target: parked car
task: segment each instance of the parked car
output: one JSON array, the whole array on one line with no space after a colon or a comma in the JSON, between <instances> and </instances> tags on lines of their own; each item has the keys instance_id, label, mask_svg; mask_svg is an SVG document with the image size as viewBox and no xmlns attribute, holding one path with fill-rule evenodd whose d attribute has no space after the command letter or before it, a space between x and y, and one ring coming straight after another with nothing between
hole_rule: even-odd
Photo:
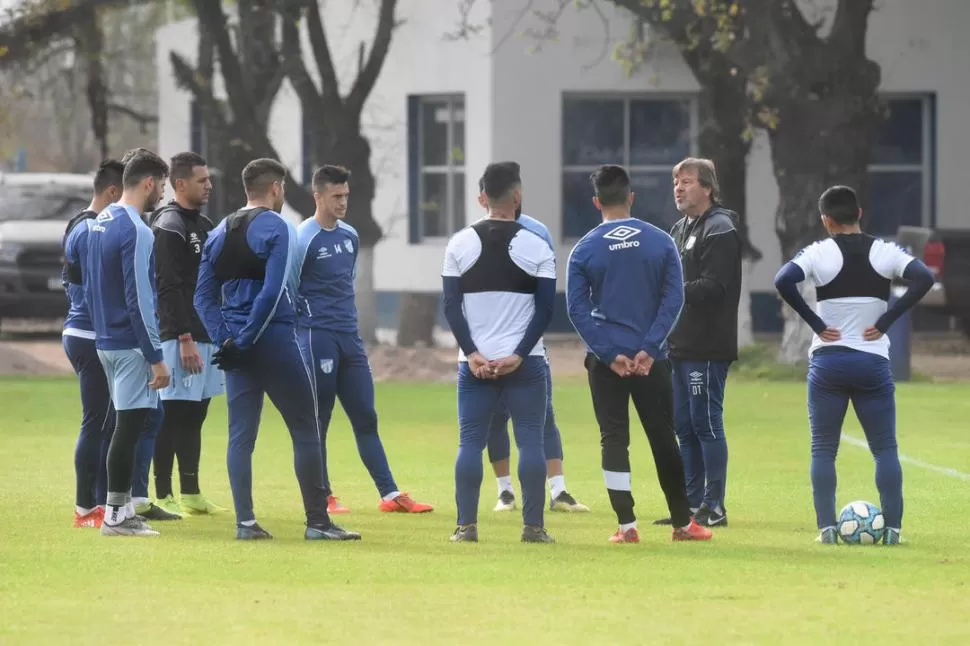
<instances>
[{"instance_id":1,"label":"parked car","mask_svg":"<svg viewBox=\"0 0 970 646\"><path fill-rule=\"evenodd\" d=\"M935 285L920 302L919 306L942 314L954 317L959 321L965 334L970 338L970 230L950 229L934 229L922 227L900 227L896 239L897 243L921 259L935 275Z\"/></svg>"},{"instance_id":2,"label":"parked car","mask_svg":"<svg viewBox=\"0 0 970 646\"><path fill-rule=\"evenodd\" d=\"M93 175L57 173L0 173L0 322L4 318L35 318L54 319L63 317L67 310L67 302L61 282L61 269L63 262L62 241L67 223L74 215L88 206L91 199Z\"/></svg>"}]
</instances>

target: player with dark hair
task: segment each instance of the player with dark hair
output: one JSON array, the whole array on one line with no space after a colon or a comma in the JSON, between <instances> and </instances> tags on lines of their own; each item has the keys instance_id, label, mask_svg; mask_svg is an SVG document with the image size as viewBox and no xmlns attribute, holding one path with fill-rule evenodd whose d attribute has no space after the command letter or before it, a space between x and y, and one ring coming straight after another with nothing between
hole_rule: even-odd
<instances>
[{"instance_id":1,"label":"player with dark hair","mask_svg":"<svg viewBox=\"0 0 970 646\"><path fill-rule=\"evenodd\" d=\"M576 500L566 489L563 467L563 451L561 435L556 421L552 403L552 378L548 353L545 357L547 378L547 407L543 438L547 469L547 480L550 491L550 511L589 512L588 506ZM493 416L488 435L487 452L497 481L499 497L493 511L510 511L516 509L516 500L510 474L510 459L511 445L508 429L509 411L499 410ZM542 238L555 253L555 245L547 227L540 221L523 213L521 202L516 210L515 220L525 228ZM487 210L488 204L484 189L484 180L480 177L478 203ZM521 167L515 162L505 162L518 175Z\"/></svg>"},{"instance_id":2,"label":"player with dark hair","mask_svg":"<svg viewBox=\"0 0 970 646\"><path fill-rule=\"evenodd\" d=\"M711 532L692 519L686 494L683 467L674 432L671 368L667 355L667 339L680 314L684 299L681 263L676 245L667 233L630 215L633 201L629 176L623 167L606 164L590 175L594 191L593 203L602 213L603 221L576 244L569 257L567 275L567 310L572 324L588 349L585 361L594 410L601 434L602 467L609 498L620 526L610 539L614 543L639 543L631 484L629 452L630 434L629 405L631 397L652 450L660 483L674 524L672 540L710 540Z\"/></svg>"},{"instance_id":3,"label":"player with dark hair","mask_svg":"<svg viewBox=\"0 0 970 646\"><path fill-rule=\"evenodd\" d=\"M154 153L144 151L133 155L125 165L123 176L123 192L118 202L110 205L88 224L86 249L82 264L84 297L92 318L98 356L104 368L111 397L116 413L116 427L108 450L106 507L101 530L102 535L144 536L157 535L135 512L131 497L137 442L158 404L157 391L168 384L169 374L162 357L158 335L154 283L154 257L151 232L142 219L143 214L153 209L163 195L164 181L168 174L168 165Z\"/></svg>"},{"instance_id":4,"label":"player with dark hair","mask_svg":"<svg viewBox=\"0 0 970 646\"><path fill-rule=\"evenodd\" d=\"M151 225L155 238L155 246L160 334L164 358L172 373L172 381L160 394L164 409L164 421L155 442L154 473L156 496L159 505L168 512L179 515L216 513L225 509L213 503L201 493L198 474L201 454L201 432L211 398L224 392L224 373L210 363L215 349L194 307L193 301L202 249L213 224L200 210L207 203L211 184L206 160L196 153L184 152L171 157L169 179L175 193L174 199L153 214ZM172 487L172 472L176 455L179 461L180 499L175 498Z\"/></svg>"},{"instance_id":5,"label":"player with dark hair","mask_svg":"<svg viewBox=\"0 0 970 646\"><path fill-rule=\"evenodd\" d=\"M229 420L228 470L237 519L236 538L240 540L259 540L273 537L256 522L252 496L252 458L265 394L281 414L292 439L296 475L301 491L306 518L306 540L359 540L361 535L335 526L328 517L313 382L296 337L297 314L294 303L298 278L296 228L280 214L285 198L286 168L276 160L264 158L251 161L241 173L248 203L213 229L204 245L194 302L208 336L218 348L212 359L214 365L225 370Z\"/></svg>"},{"instance_id":6,"label":"player with dark hair","mask_svg":"<svg viewBox=\"0 0 970 646\"><path fill-rule=\"evenodd\" d=\"M300 340L312 371L316 391L325 487L329 513L348 513L332 493L328 475L326 441L335 401L339 399L351 423L360 456L381 496L379 508L382 512L422 513L433 511L433 506L412 500L408 493L400 491L392 475L383 445L378 434L378 418L375 406L374 384L364 344L359 334L354 284L360 241L355 229L344 222L348 206L350 171L338 166L324 165L314 172L312 180L313 194L316 206L315 215L298 226L298 260Z\"/></svg>"},{"instance_id":7,"label":"player with dark hair","mask_svg":"<svg viewBox=\"0 0 970 646\"><path fill-rule=\"evenodd\" d=\"M546 470L543 436L547 406L545 351L541 338L552 317L556 282L555 255L547 242L515 220L522 194L518 169L506 163L489 164L482 175L488 210L487 217L453 235L446 249L442 275L445 313L459 347L458 392L459 445L455 471L458 525L451 539L455 542L476 542L480 490L483 476L482 459L494 413L501 407L508 409L519 453L518 472L523 494L523 543L555 543L544 527L544 485Z\"/></svg>"},{"instance_id":8,"label":"player with dark hair","mask_svg":"<svg viewBox=\"0 0 970 646\"><path fill-rule=\"evenodd\" d=\"M83 257L86 251L87 221L94 218L105 208L119 199L122 193L124 165L115 160L106 160L100 164L94 178L94 195L88 208L80 212L68 223L62 243L65 257L62 278L69 306L63 327L62 341L65 352L79 380L82 411L81 429L75 448L76 495L75 504L74 527L89 527L100 528L104 513L104 500L98 497L98 485L106 456L115 420L106 378L95 347L95 333L83 291Z\"/></svg>"},{"instance_id":9,"label":"player with dark hair","mask_svg":"<svg viewBox=\"0 0 970 646\"><path fill-rule=\"evenodd\" d=\"M847 186L832 186L819 199L819 213L830 238L807 246L779 270L773 283L781 296L815 332L809 351L808 407L811 436L811 477L817 525L820 532L817 541L824 544L837 544L836 515L836 457L847 406L851 400L875 462L875 479L886 524L885 544L899 544L903 511L902 474L897 448L894 385L889 358L889 339L885 336L891 325L927 293L935 281L925 264L894 244L863 233L859 225L862 213L855 191ZM810 308L798 290L798 284L808 279L817 294L817 313ZM892 282L900 278L911 283L905 294L889 307Z\"/></svg>"}]
</instances>

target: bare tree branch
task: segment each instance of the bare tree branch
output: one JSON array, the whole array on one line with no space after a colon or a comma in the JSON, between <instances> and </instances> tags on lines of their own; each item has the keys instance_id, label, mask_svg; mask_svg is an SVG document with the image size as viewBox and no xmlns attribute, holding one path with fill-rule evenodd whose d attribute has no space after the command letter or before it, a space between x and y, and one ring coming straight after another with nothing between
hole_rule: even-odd
<instances>
[{"instance_id":1,"label":"bare tree branch","mask_svg":"<svg viewBox=\"0 0 970 646\"><path fill-rule=\"evenodd\" d=\"M346 101L346 105L350 115L359 115L367 98L370 94L379 75L387 55L390 46L393 30L396 26L394 14L397 0L382 0L380 10L377 27L370 55L366 63L357 76Z\"/></svg>"},{"instance_id":2,"label":"bare tree branch","mask_svg":"<svg viewBox=\"0 0 970 646\"><path fill-rule=\"evenodd\" d=\"M341 107L342 102L339 92L339 84L331 53L324 29L323 22L318 3L314 0L308 0L308 33L319 73L321 78L321 92L324 109L331 110Z\"/></svg>"},{"instance_id":3,"label":"bare tree branch","mask_svg":"<svg viewBox=\"0 0 970 646\"><path fill-rule=\"evenodd\" d=\"M147 131L147 125L151 123L158 123L158 116L154 114L148 114L137 111L128 106L123 105L116 103L110 102L106 104L106 111L121 114L133 120L139 124L143 133Z\"/></svg>"}]
</instances>

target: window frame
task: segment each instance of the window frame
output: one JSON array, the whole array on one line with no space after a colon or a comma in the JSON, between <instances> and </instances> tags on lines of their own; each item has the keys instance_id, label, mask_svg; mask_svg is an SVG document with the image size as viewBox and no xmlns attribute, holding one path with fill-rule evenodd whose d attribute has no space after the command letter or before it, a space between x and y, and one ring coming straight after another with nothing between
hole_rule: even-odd
<instances>
[{"instance_id":1,"label":"window frame","mask_svg":"<svg viewBox=\"0 0 970 646\"><path fill-rule=\"evenodd\" d=\"M414 102L414 113L408 125L413 131L409 140L410 173L412 177L410 184L411 202L410 215L412 219L410 240L411 244L424 242L443 243L465 226L467 219L467 202L464 195L455 195L455 179L459 174L463 177L467 193L467 176L464 151L467 144L467 105L464 93L430 93L410 95L408 100ZM449 114L446 133L447 164L442 165L426 165L424 161L425 145L424 118L426 109L442 107L442 103L446 103ZM425 216L422 206L425 202L423 177L430 174L444 176L445 182L444 209L445 235L426 235L425 230ZM463 146L463 161L459 164L455 163L453 152L455 148L455 114L460 110L463 114L461 122L465 130L465 146ZM456 197L466 204L460 221L455 211Z\"/></svg>"},{"instance_id":2,"label":"window frame","mask_svg":"<svg viewBox=\"0 0 970 646\"><path fill-rule=\"evenodd\" d=\"M935 228L937 219L935 204L936 174L936 92L880 92L879 99L887 104L896 101L907 101L918 100L921 104L921 164L869 164L866 169L871 178L872 174L895 172L921 172L921 212L920 226ZM896 237L894 232L890 237Z\"/></svg>"},{"instance_id":3,"label":"window frame","mask_svg":"<svg viewBox=\"0 0 970 646\"><path fill-rule=\"evenodd\" d=\"M560 154L559 193L562 201L564 189L563 175L567 173L593 173L600 165L568 165L564 162L565 150L565 121L564 116L566 102L572 100L587 100L600 101L621 100L623 104L623 160L612 162L622 165L630 174L663 172L670 174L675 163L668 165L651 164L645 165L630 165L631 151L631 101L643 101L677 103L686 101L688 105L689 125L689 155L696 157L699 153L698 143L700 123L697 93L683 92L563 92L561 98ZM560 204L560 210L563 215L561 240L564 244L575 244L581 237L566 235L565 204ZM671 204L674 209L673 200L671 191Z\"/></svg>"}]
</instances>

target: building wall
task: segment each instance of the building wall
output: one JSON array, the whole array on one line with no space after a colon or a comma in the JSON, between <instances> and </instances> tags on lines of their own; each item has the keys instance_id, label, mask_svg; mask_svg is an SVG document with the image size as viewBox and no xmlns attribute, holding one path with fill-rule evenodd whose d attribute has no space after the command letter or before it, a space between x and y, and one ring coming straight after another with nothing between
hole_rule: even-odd
<instances>
[{"instance_id":1,"label":"building wall","mask_svg":"<svg viewBox=\"0 0 970 646\"><path fill-rule=\"evenodd\" d=\"M689 97L697 90L695 79L675 51L661 45L652 52L648 64L628 78L603 46L624 37L630 28L625 14L604 4L605 24L591 11L567 10L559 20L557 41L543 43L536 53L526 51L537 42L523 33L546 29L531 11L522 11L530 0L504 0L500 3L476 3L471 22L484 28L467 40L449 41L443 37L457 23L457 10L446 0L401 0L397 15L404 22L396 31L387 62L365 111L364 130L371 137L373 170L379 179L374 211L387 235L377 248L375 280L386 321L400 291L438 291L445 238L423 239L415 233L415 211L419 211L414 126L409 109L416 96L449 95L464 96L464 221L471 222L482 214L476 200L478 175L490 160L515 159L523 165L526 212L545 221L559 244L560 279L564 278L565 260L573 241L564 235L563 162L564 97L591 96L666 98ZM923 132L931 138L926 161L929 189L920 204L927 224L949 227L970 227L970 219L961 207L965 168L962 153L970 148L970 128L965 127L963 111L970 100L970 43L962 36L970 19L970 3L962 0L929 0L927 8L908 0L883 0L872 14L867 41L869 55L881 65L884 93L929 95L926 106L933 119ZM771 293L771 278L782 261L774 231L774 213L778 198L766 135L756 135L748 165L748 215L753 241L765 254L751 274L756 329L777 325L777 302ZM192 61L197 41L193 23L185 22L168 26L158 33L160 96L160 151L167 155L190 146L191 117L188 94L175 89L166 52L176 49ZM327 8L328 31L342 83L348 84L355 69L357 43L371 40L377 11L371 3L329 2ZM271 134L284 162L296 169L304 167L301 108L291 88L285 84L273 111ZM824 17L836 0L812 1ZM557 327L565 324L560 303ZM675 216L671 199L665 217Z\"/></svg>"}]
</instances>

